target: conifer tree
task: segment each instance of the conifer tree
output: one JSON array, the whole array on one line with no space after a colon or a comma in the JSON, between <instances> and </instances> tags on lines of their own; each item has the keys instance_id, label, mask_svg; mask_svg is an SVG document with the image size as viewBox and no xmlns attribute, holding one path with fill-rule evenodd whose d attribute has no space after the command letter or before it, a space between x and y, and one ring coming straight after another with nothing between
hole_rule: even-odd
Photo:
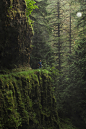
<instances>
[{"instance_id":1,"label":"conifer tree","mask_svg":"<svg viewBox=\"0 0 86 129\"><path fill-rule=\"evenodd\" d=\"M48 65L51 66L52 66L53 60L54 60L52 54L53 56L53 52L51 48L47 43L49 36L50 31L51 33L51 29L48 25L48 22L47 15L49 15L46 9L47 4L48 5L46 0L42 1L36 1L36 3L39 9L35 9L35 11L33 13L30 17L34 20L34 27L33 25L34 31L34 35L32 41L33 49L31 55L31 64L32 68L38 68L38 66L37 66L40 59L41 59L43 63L43 67L45 68L46 66L46 69Z\"/></svg>"},{"instance_id":2,"label":"conifer tree","mask_svg":"<svg viewBox=\"0 0 86 129\"><path fill-rule=\"evenodd\" d=\"M55 62L54 60L55 64L55 67L60 70L61 68L61 25L62 27L61 18L61 10L60 1L54 0L56 1L51 2L53 1L49 1L49 7L47 8L51 13L49 17L49 24L52 28L52 32L48 41L51 45L54 51Z\"/></svg>"},{"instance_id":3,"label":"conifer tree","mask_svg":"<svg viewBox=\"0 0 86 129\"><path fill-rule=\"evenodd\" d=\"M86 96L86 2L83 0L79 1L76 2L80 2L80 8L77 8L77 10L75 10L75 15L74 13L75 21L75 29L77 33L77 38L76 36L74 51L69 57L69 61L71 62L70 67L70 74L65 78L64 85L65 86L64 90L62 86L61 85L60 90L62 88L62 92L60 91L60 100L59 98L60 104L63 103L61 104L63 105L58 105L63 107L62 109L65 115L69 117L72 121L74 125L75 125L80 129L85 129L86 127L86 98L85 100ZM77 12L81 12L83 16L79 17L76 16ZM78 123L77 121L78 119Z\"/></svg>"}]
</instances>

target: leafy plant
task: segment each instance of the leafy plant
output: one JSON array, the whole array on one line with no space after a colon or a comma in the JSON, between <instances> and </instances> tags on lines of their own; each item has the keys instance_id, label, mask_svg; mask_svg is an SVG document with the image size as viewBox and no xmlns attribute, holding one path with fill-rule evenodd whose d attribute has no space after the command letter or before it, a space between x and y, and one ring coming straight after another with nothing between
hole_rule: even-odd
<instances>
[{"instance_id":1,"label":"leafy plant","mask_svg":"<svg viewBox=\"0 0 86 129\"><path fill-rule=\"evenodd\" d=\"M34 4L37 3L33 0L26 0L26 8L27 6L26 11L26 15L29 16L33 10L33 9L38 8L37 5Z\"/></svg>"},{"instance_id":2,"label":"leafy plant","mask_svg":"<svg viewBox=\"0 0 86 129\"><path fill-rule=\"evenodd\" d=\"M33 0L25 0L26 2L26 15L28 19L29 24L31 25L33 22L30 18L29 16L33 10L34 9L38 8L38 6L34 4L37 3Z\"/></svg>"}]
</instances>

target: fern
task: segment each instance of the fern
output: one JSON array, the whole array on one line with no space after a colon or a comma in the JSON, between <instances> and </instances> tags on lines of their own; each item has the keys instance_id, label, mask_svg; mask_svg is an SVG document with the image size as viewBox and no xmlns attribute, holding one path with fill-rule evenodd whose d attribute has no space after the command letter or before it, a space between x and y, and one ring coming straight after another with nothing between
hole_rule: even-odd
<instances>
[{"instance_id":1,"label":"fern","mask_svg":"<svg viewBox=\"0 0 86 129\"><path fill-rule=\"evenodd\" d=\"M32 12L34 9L38 8L38 6L34 4L37 3L33 0L25 0L26 2L26 15L28 19L29 22L30 20L29 24L31 25L33 22L30 18L29 16Z\"/></svg>"},{"instance_id":2,"label":"fern","mask_svg":"<svg viewBox=\"0 0 86 129\"><path fill-rule=\"evenodd\" d=\"M26 8L27 6L26 11L26 15L29 16L33 10L33 9L38 8L37 5L34 4L37 3L33 0L26 0Z\"/></svg>"}]
</instances>

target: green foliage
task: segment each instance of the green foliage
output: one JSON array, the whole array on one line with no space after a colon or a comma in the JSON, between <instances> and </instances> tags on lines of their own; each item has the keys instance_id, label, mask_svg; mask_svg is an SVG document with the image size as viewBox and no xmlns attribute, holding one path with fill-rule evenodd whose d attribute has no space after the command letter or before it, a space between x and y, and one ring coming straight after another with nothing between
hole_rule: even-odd
<instances>
[{"instance_id":1,"label":"green foliage","mask_svg":"<svg viewBox=\"0 0 86 129\"><path fill-rule=\"evenodd\" d=\"M34 46L33 48L30 56L31 56L30 64L33 69L39 68L38 67L38 63L41 58L43 65L44 70L45 69L48 69L48 67L52 67L53 66L52 64L54 61L54 56L53 58L54 52L53 52L51 47L48 43L49 34L51 33L51 26L48 25L49 22L47 17L49 14L46 9L47 5L48 5L46 0L42 1L37 1L37 5L39 9L34 10L32 14L31 14L33 21L34 19L34 24L33 28L34 32L35 32L33 37L32 40L32 45Z\"/></svg>"},{"instance_id":2,"label":"green foliage","mask_svg":"<svg viewBox=\"0 0 86 129\"><path fill-rule=\"evenodd\" d=\"M78 129L74 126L73 126L70 120L71 119L66 118L64 119L60 119L61 123L61 128L59 129Z\"/></svg>"},{"instance_id":3,"label":"green foliage","mask_svg":"<svg viewBox=\"0 0 86 129\"><path fill-rule=\"evenodd\" d=\"M36 6L35 4L37 3L33 0L25 0L26 2L26 15L28 19L29 24L31 25L33 22L30 18L29 16L32 12L34 9L38 8L37 4Z\"/></svg>"},{"instance_id":4,"label":"green foliage","mask_svg":"<svg viewBox=\"0 0 86 129\"><path fill-rule=\"evenodd\" d=\"M37 5L34 4L37 3L33 0L25 0L26 2L26 8L27 6L26 11L26 15L29 16L33 10L34 9L38 8Z\"/></svg>"},{"instance_id":5,"label":"green foliage","mask_svg":"<svg viewBox=\"0 0 86 129\"><path fill-rule=\"evenodd\" d=\"M0 86L1 84L0 91L0 95L1 99L0 100L1 105L0 112L1 110L0 119L0 126L2 129L9 128L16 128L16 129L20 128L24 128L29 129L27 128L33 129L35 128L40 129L40 127L44 128L45 129L50 128L59 129L60 125L58 114L56 106L55 97L53 94L52 84L50 75L51 76L50 72L45 69L39 71L39 69L37 70L28 71L16 72L18 73L14 72L6 75L0 75Z\"/></svg>"},{"instance_id":6,"label":"green foliage","mask_svg":"<svg viewBox=\"0 0 86 129\"><path fill-rule=\"evenodd\" d=\"M63 118L64 117L69 117L75 126L79 128L79 129L86 128L86 108L85 110L86 104L86 71L86 34L85 36L86 28L86 22L84 16L85 15L86 17L86 11L84 11L85 5L86 7L86 2L84 2L82 7L82 4L80 9L83 13L82 17L81 18L77 18L75 22L77 23L75 25L78 30L78 31L75 43L76 44L74 48L74 52L68 57L68 61L70 64L68 68L66 69L70 72L69 73L66 77L64 73L63 77L61 79L61 83L58 88L59 92L57 95L58 108L59 116Z\"/></svg>"}]
</instances>

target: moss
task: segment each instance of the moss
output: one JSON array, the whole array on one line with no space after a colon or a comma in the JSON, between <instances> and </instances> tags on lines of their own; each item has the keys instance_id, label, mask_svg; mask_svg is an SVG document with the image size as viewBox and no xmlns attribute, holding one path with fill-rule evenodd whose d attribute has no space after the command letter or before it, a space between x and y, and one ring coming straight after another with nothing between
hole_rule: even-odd
<instances>
[{"instance_id":1,"label":"moss","mask_svg":"<svg viewBox=\"0 0 86 129\"><path fill-rule=\"evenodd\" d=\"M50 128L52 129L54 128L59 129L60 124L55 101L55 98L53 98L52 87L51 89L52 85L50 80L50 76L48 75L48 71L44 70L39 71L39 68L38 70L24 71L20 72L16 72L4 75L0 75L0 80L1 90L0 88L1 100L2 105L1 112L2 112L0 116L1 123L0 124L1 128L5 129L7 125L7 128L19 128L23 129L25 127L26 129L30 128L31 129L35 129L35 128L39 129L42 128L46 129Z\"/></svg>"},{"instance_id":2,"label":"moss","mask_svg":"<svg viewBox=\"0 0 86 129\"><path fill-rule=\"evenodd\" d=\"M31 37L33 36L31 26L27 21L26 13L26 9L25 0L21 1L17 0L5 0L0 1L0 24L2 33L0 33L0 66L0 73L2 73L6 74L5 70L6 68L10 70L20 68L22 67L25 71L25 67L30 67L30 54L31 50L30 46L31 42Z\"/></svg>"}]
</instances>

